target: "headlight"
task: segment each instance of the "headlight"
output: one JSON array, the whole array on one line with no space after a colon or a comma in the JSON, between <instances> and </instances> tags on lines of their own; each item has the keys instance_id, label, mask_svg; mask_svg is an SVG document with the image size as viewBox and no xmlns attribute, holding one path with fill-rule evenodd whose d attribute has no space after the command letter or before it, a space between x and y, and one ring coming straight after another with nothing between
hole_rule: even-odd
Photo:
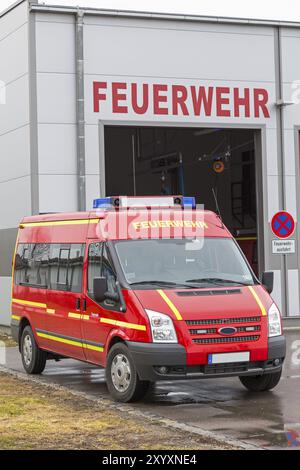
<instances>
[{"instance_id":1,"label":"headlight","mask_svg":"<svg viewBox=\"0 0 300 470\"><path fill-rule=\"evenodd\" d=\"M148 316L151 328L153 342L158 343L177 343L177 337L173 322L169 316L162 313L146 309L147 316Z\"/></svg>"},{"instance_id":2,"label":"headlight","mask_svg":"<svg viewBox=\"0 0 300 470\"><path fill-rule=\"evenodd\" d=\"M270 308L268 312L268 325L269 337L271 337L278 336L282 334L281 323L281 316L279 311L276 305L273 303Z\"/></svg>"}]
</instances>

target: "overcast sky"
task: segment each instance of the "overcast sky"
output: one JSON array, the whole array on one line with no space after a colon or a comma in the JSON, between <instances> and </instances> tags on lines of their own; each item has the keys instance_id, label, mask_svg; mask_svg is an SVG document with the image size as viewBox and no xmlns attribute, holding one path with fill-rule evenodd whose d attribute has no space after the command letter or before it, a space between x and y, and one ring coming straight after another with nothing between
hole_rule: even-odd
<instances>
[{"instance_id":1,"label":"overcast sky","mask_svg":"<svg viewBox=\"0 0 300 470\"><path fill-rule=\"evenodd\" d=\"M203 15L213 15L238 17L300 21L300 4L299 0L48 0L44 1L39 3L67 5L78 6L76 5L102 8L162 12L168 12ZM14 2L13 0L0 0L0 12Z\"/></svg>"}]
</instances>

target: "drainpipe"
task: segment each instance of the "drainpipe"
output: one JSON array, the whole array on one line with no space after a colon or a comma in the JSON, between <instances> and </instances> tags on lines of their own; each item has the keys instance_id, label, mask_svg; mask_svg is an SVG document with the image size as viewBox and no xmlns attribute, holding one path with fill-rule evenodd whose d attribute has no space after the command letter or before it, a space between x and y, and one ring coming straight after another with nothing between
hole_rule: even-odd
<instances>
[{"instance_id":1,"label":"drainpipe","mask_svg":"<svg viewBox=\"0 0 300 470\"><path fill-rule=\"evenodd\" d=\"M80 211L86 211L86 187L85 164L85 128L84 105L84 63L83 40L83 30L84 12L78 9L76 16L76 23L75 40L76 44L75 48L76 72L76 108L77 130L77 187L78 209Z\"/></svg>"},{"instance_id":2,"label":"drainpipe","mask_svg":"<svg viewBox=\"0 0 300 470\"><path fill-rule=\"evenodd\" d=\"M281 28L279 25L275 30L275 44L277 57L276 58L276 90L277 112L277 124L278 140L279 162L278 161L280 178L279 185L280 183L280 194L279 198L280 210L286 210L285 183L285 157L284 134L284 107L277 104L283 102L283 91L282 68L282 53L281 32ZM283 255L283 259L281 265L283 294L282 297L282 311L284 316L288 316L288 306L287 297L288 293L287 268L287 262L286 255Z\"/></svg>"}]
</instances>

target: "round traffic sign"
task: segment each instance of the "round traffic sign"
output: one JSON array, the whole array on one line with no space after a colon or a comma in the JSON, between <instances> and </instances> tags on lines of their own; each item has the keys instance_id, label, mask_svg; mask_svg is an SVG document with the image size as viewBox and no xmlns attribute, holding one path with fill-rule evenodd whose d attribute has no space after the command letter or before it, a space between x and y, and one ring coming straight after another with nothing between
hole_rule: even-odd
<instances>
[{"instance_id":1,"label":"round traffic sign","mask_svg":"<svg viewBox=\"0 0 300 470\"><path fill-rule=\"evenodd\" d=\"M289 213L285 211L278 211L273 217L271 223L271 227L274 234L279 238L286 238L290 237L293 233L295 229L295 222L293 216Z\"/></svg>"}]
</instances>

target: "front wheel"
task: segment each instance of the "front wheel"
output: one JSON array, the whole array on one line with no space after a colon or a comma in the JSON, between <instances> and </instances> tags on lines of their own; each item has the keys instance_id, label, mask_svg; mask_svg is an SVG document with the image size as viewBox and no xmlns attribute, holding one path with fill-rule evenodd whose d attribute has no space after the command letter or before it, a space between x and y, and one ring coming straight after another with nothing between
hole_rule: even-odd
<instances>
[{"instance_id":1,"label":"front wheel","mask_svg":"<svg viewBox=\"0 0 300 470\"><path fill-rule=\"evenodd\" d=\"M23 331L21 339L21 354L23 366L25 370L28 374L38 374L42 373L46 365L47 353L39 348L35 340L34 335L30 326L26 326Z\"/></svg>"},{"instance_id":2,"label":"front wheel","mask_svg":"<svg viewBox=\"0 0 300 470\"><path fill-rule=\"evenodd\" d=\"M281 370L278 372L270 373L265 375L259 376L240 376L239 378L241 382L248 390L256 392L263 391L268 391L274 388L279 382L281 377L282 372Z\"/></svg>"},{"instance_id":3,"label":"front wheel","mask_svg":"<svg viewBox=\"0 0 300 470\"><path fill-rule=\"evenodd\" d=\"M133 360L126 345L122 343L117 343L110 350L107 358L106 373L106 381L108 389L111 395L116 401L123 402L132 402L140 400L146 393L151 382L145 381L141 381L138 376Z\"/></svg>"}]
</instances>

